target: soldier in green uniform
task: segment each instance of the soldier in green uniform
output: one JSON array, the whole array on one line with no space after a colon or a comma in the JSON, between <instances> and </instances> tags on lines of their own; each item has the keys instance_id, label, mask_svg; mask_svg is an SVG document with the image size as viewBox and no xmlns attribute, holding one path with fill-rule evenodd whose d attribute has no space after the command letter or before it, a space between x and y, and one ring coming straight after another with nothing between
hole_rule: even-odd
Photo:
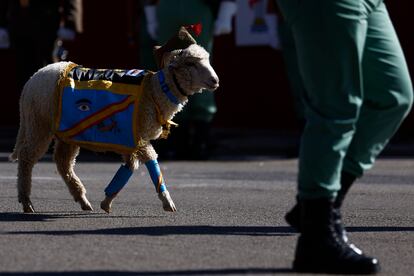
<instances>
[{"instance_id":1,"label":"soldier in green uniform","mask_svg":"<svg viewBox=\"0 0 414 276\"><path fill-rule=\"evenodd\" d=\"M305 94L302 99L306 107L305 113L306 123L301 143L298 182L298 203L286 217L287 221L301 232L297 245L294 263L294 270L304 272L343 273L359 274L379 272L379 262L374 258L368 257L348 241L341 222L340 208L347 191L357 178L373 166L375 160L408 113L412 105L413 97L412 85L403 53L383 0L324 0L318 1L278 0L279 6L292 31L298 60L299 69L304 85Z\"/></svg>"}]
</instances>

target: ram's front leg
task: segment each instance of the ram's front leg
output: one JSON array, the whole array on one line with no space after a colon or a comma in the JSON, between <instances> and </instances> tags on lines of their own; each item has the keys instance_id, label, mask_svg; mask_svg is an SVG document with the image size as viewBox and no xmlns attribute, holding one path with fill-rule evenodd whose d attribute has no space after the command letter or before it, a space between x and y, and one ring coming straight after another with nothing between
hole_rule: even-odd
<instances>
[{"instance_id":1,"label":"ram's front leg","mask_svg":"<svg viewBox=\"0 0 414 276\"><path fill-rule=\"evenodd\" d=\"M121 190L128 182L128 181L132 175L134 170L138 169L138 163L133 156L124 155L125 164L120 167L111 181L105 189L105 199L102 201L100 206L105 212L110 213L113 200L114 200L117 195Z\"/></svg>"},{"instance_id":2,"label":"ram's front leg","mask_svg":"<svg viewBox=\"0 0 414 276\"><path fill-rule=\"evenodd\" d=\"M159 166L158 162L155 158L154 160L150 160L145 162L145 164L149 172L152 181L155 186L159 198L162 202L164 211L168 211L173 212L177 211L176 207L168 191Z\"/></svg>"}]
</instances>

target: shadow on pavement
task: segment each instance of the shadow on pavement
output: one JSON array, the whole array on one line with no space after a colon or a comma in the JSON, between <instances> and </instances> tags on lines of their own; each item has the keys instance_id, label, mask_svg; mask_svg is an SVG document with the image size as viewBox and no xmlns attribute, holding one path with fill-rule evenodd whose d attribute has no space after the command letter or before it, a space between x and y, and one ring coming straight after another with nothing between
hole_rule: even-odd
<instances>
[{"instance_id":1,"label":"shadow on pavement","mask_svg":"<svg viewBox=\"0 0 414 276\"><path fill-rule=\"evenodd\" d=\"M0 274L5 275L46 275L50 276L55 275L105 275L110 275L108 276L117 275L150 275L148 276L155 275L221 275L258 274L268 274L289 273L293 273L292 269L286 268L230 268L226 269L210 269L188 270L159 271L73 271L51 272L41 271L43 272L4 272Z\"/></svg>"},{"instance_id":2,"label":"shadow on pavement","mask_svg":"<svg viewBox=\"0 0 414 276\"><path fill-rule=\"evenodd\" d=\"M112 228L88 230L64 230L42 231L25 231L7 232L2 234L28 234L51 235L74 235L79 234L102 235L143 235L154 236L177 235L235 235L258 236L289 236L297 233L292 227L286 226L220 226L198 225L185 225L181 226L159 226L137 227ZM61 213L36 213L32 214L18 213L0 213L0 222L5 221L25 222L32 221L47 221L59 219L77 218L149 218L159 216L113 216L105 214L78 212L80 213L66 212ZM414 231L414 227L394 226L353 226L345 228L349 232L401 232Z\"/></svg>"},{"instance_id":3,"label":"shadow on pavement","mask_svg":"<svg viewBox=\"0 0 414 276\"><path fill-rule=\"evenodd\" d=\"M48 221L60 219L75 218L84 218L88 219L93 218L101 218L105 219L107 218L111 219L118 218L158 218L167 217L164 215L155 215L151 216L145 215L133 215L129 216L121 215L114 215L103 213L96 213L83 211L81 212L73 212L67 211L69 212L52 212L32 213L12 212L0 213L0 222L16 222L20 221L24 222L37 221Z\"/></svg>"},{"instance_id":4,"label":"shadow on pavement","mask_svg":"<svg viewBox=\"0 0 414 276\"><path fill-rule=\"evenodd\" d=\"M157 226L135 227L114 228L87 230L67 230L25 231L3 232L3 234L15 234L19 235L24 234L33 235L31 234L48 235L83 235L87 234L92 235L142 235L155 236L178 235L232 235L255 236L289 236L295 233L291 227L285 226L278 227L266 226L217 226L195 225L185 225L183 226Z\"/></svg>"},{"instance_id":5,"label":"shadow on pavement","mask_svg":"<svg viewBox=\"0 0 414 276\"><path fill-rule=\"evenodd\" d=\"M351 227L346 227L347 232L410 232L414 231L414 227L393 226L365 226L363 227L353 226Z\"/></svg>"}]
</instances>

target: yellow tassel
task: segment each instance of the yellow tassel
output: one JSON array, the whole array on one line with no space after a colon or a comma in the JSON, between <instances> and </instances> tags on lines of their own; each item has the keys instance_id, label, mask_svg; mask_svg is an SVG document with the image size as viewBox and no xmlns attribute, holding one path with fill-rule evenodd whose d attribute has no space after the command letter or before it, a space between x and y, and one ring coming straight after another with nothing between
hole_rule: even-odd
<instances>
[{"instance_id":1,"label":"yellow tassel","mask_svg":"<svg viewBox=\"0 0 414 276\"><path fill-rule=\"evenodd\" d=\"M179 125L171 120L169 120L166 122L170 125L175 126L173 127L178 127Z\"/></svg>"},{"instance_id":2,"label":"yellow tassel","mask_svg":"<svg viewBox=\"0 0 414 276\"><path fill-rule=\"evenodd\" d=\"M158 105L155 101L153 97L152 96L152 100L156 109L157 113L157 118L158 122L162 125L162 131L159 137L159 139L167 139L170 133L171 127L171 126L178 127L178 124L177 124L171 120L169 120L165 121L163 117L160 109Z\"/></svg>"},{"instance_id":3,"label":"yellow tassel","mask_svg":"<svg viewBox=\"0 0 414 276\"><path fill-rule=\"evenodd\" d=\"M163 139L167 139L169 135L171 130L171 126L177 127L179 125L174 122L170 120L169 120L163 125L162 126L162 132L159 138Z\"/></svg>"}]
</instances>

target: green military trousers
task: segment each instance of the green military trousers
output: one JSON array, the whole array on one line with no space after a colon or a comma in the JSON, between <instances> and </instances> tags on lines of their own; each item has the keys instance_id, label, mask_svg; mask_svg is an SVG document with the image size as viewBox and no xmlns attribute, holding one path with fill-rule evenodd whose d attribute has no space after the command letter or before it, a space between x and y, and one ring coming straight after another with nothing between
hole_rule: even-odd
<instances>
[{"instance_id":1,"label":"green military trousers","mask_svg":"<svg viewBox=\"0 0 414 276\"><path fill-rule=\"evenodd\" d=\"M160 0L157 9L157 16L159 24L158 33L158 39L160 44L164 44L169 39L176 33L179 27L197 23L202 23L202 31L199 37L194 37L198 43L211 53L213 41L213 29L214 17L212 13L212 9L206 4L204 0ZM182 112L176 115L176 120L179 122L183 120L210 122L216 112L216 107L213 93L209 92L205 92L201 94L196 94L190 97L189 101Z\"/></svg>"},{"instance_id":2,"label":"green military trousers","mask_svg":"<svg viewBox=\"0 0 414 276\"><path fill-rule=\"evenodd\" d=\"M340 187L340 174L342 170L359 177L372 166L377 156L382 150L410 110L413 99L412 85L403 53L383 0L278 0L279 5L292 30L296 48L299 68L305 89L304 97L306 125L301 142L298 182L299 197L308 199L326 197L334 198Z\"/></svg>"}]
</instances>

